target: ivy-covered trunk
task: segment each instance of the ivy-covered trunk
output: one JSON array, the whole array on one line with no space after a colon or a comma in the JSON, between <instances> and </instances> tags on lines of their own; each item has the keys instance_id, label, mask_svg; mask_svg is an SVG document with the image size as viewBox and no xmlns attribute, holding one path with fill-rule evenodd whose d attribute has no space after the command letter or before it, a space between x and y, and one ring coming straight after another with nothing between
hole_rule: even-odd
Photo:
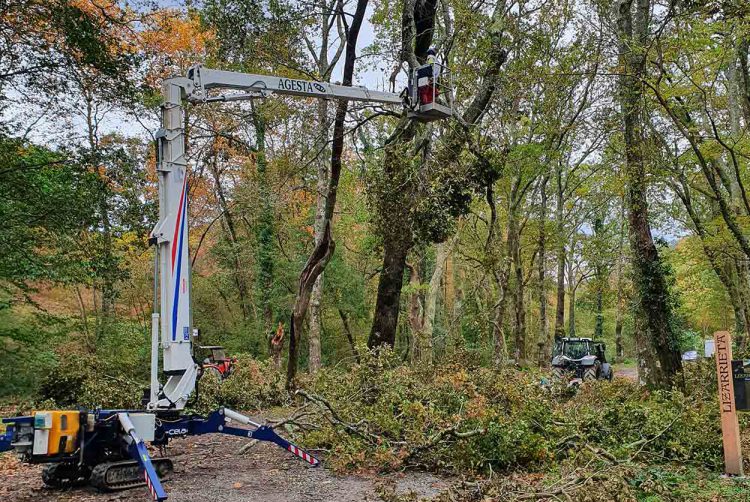
<instances>
[{"instance_id":1,"label":"ivy-covered trunk","mask_svg":"<svg viewBox=\"0 0 750 502\"><path fill-rule=\"evenodd\" d=\"M616 308L615 331L615 347L616 358L621 361L624 357L624 350L622 334L623 326L624 296L623 266L624 258L625 222L625 202L623 198L621 205L619 233L616 263Z\"/></svg>"},{"instance_id":2,"label":"ivy-covered trunk","mask_svg":"<svg viewBox=\"0 0 750 502\"><path fill-rule=\"evenodd\" d=\"M624 71L619 80L619 97L623 122L625 149L625 177L628 209L629 239L632 253L633 275L636 299L635 329L638 357L639 379L651 387L668 388L675 384L678 373L682 368L679 347L672 323L673 315L669 288L666 279L666 270L652 238L648 216L646 173L646 162L642 149L646 139L643 130L644 117L642 80L646 72L646 50L649 32L650 0L621 0L617 5L617 26L620 43L621 62Z\"/></svg>"},{"instance_id":3,"label":"ivy-covered trunk","mask_svg":"<svg viewBox=\"0 0 750 502\"><path fill-rule=\"evenodd\" d=\"M746 37L737 41L737 56L739 63L739 81L741 85L741 103L746 125L750 123L750 64L748 63L750 52L750 39Z\"/></svg>"},{"instance_id":4,"label":"ivy-covered trunk","mask_svg":"<svg viewBox=\"0 0 750 502\"><path fill-rule=\"evenodd\" d=\"M539 325L539 329L537 345L538 349L538 364L540 368L548 367L550 360L550 347L548 330L547 309L546 268L546 229L547 207L547 186L549 175L545 174L540 182L540 202L537 269L538 277Z\"/></svg>"},{"instance_id":5,"label":"ivy-covered trunk","mask_svg":"<svg viewBox=\"0 0 750 502\"><path fill-rule=\"evenodd\" d=\"M563 173L564 165L563 161L559 161L556 172L556 211L555 209L557 246L556 255L557 264L556 283L556 306L554 334L555 338L562 337L566 334L564 325L565 315L565 268L566 260L564 206L564 196Z\"/></svg>"},{"instance_id":6,"label":"ivy-covered trunk","mask_svg":"<svg viewBox=\"0 0 750 502\"><path fill-rule=\"evenodd\" d=\"M258 189L261 201L261 209L256 231L256 236L258 249L256 259L256 298L262 309L264 333L271 341L273 334L273 311L271 299L271 294L274 275L274 223L273 204L267 174L267 167L265 143L265 132L266 124L264 118L258 113L254 113L253 117L256 139L256 153L255 157L258 180Z\"/></svg>"}]
</instances>

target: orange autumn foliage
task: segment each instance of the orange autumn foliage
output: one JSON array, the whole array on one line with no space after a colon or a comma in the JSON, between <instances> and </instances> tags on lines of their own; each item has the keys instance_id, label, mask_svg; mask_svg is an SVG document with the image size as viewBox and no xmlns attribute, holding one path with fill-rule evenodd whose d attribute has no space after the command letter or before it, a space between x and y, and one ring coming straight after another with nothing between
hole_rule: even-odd
<instances>
[{"instance_id":1,"label":"orange autumn foliage","mask_svg":"<svg viewBox=\"0 0 750 502\"><path fill-rule=\"evenodd\" d=\"M140 33L139 40L142 48L152 59L149 73L146 77L146 83L154 87L163 79L178 73L184 73L193 64L206 59L207 53L207 43L215 37L212 32L203 28L196 14L184 14L176 10L164 9L150 17L147 29Z\"/></svg>"}]
</instances>

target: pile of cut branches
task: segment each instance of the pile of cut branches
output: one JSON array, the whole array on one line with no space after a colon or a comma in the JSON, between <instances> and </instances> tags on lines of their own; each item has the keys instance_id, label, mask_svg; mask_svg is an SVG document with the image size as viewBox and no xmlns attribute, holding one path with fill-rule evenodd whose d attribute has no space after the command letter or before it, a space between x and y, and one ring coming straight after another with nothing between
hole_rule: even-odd
<instances>
[{"instance_id":1,"label":"pile of cut branches","mask_svg":"<svg viewBox=\"0 0 750 502\"><path fill-rule=\"evenodd\" d=\"M490 476L502 472L543 472L567 462L574 469L593 461L608 469L644 464L663 464L675 461L707 470L721 467L721 440L715 397L706 373L696 366L698 374L688 379L688 391L651 392L627 380L588 383L575 393L541 384L541 374L510 369L494 370L459 360L431 366L405 366L387 350L376 354L363 354L362 362L347 370L326 370L296 394L305 407L307 424L316 424L301 431L305 445L327 451L327 465L340 470L388 471L412 467L453 474Z\"/></svg>"}]
</instances>

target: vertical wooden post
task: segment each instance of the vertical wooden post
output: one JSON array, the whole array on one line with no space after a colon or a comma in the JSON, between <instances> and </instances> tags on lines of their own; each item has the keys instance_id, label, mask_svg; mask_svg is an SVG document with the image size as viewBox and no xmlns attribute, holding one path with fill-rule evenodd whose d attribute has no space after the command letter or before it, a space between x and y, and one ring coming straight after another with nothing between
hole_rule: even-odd
<instances>
[{"instance_id":1,"label":"vertical wooden post","mask_svg":"<svg viewBox=\"0 0 750 502\"><path fill-rule=\"evenodd\" d=\"M734 398L734 393L732 373L732 354L731 337L729 332L719 331L714 334L715 348L718 382L718 395L719 399L726 474L742 476L743 472L742 458L740 447L740 438L738 422Z\"/></svg>"}]
</instances>

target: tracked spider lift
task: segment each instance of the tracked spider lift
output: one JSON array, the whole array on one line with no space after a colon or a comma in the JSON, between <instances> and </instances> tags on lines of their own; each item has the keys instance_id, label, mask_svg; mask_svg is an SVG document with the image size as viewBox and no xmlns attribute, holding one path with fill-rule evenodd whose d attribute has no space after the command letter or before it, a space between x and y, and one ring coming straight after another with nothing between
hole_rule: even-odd
<instances>
[{"instance_id":1,"label":"tracked spider lift","mask_svg":"<svg viewBox=\"0 0 750 502\"><path fill-rule=\"evenodd\" d=\"M29 416L3 418L7 431L0 436L0 452L14 449L24 462L48 464L41 475L45 484L56 487L88 483L104 491L146 486L153 500L162 501L168 498L160 479L173 468L168 458L152 458L146 444L165 446L173 438L212 433L230 434L274 443L313 466L320 465L316 458L278 435L272 428L255 422L245 415L224 407L204 417L182 413L195 388L199 366L194 359L191 299L191 271L188 247L188 164L185 153L184 103L228 102L267 97L276 94L323 99L348 100L405 107L409 118L423 122L452 116L451 91L445 85L444 69L430 68L430 78L422 82L431 86L420 90L418 71L413 74L409 93L397 94L319 82L215 70L196 65L185 76L167 79L162 87L161 126L156 135L157 167L159 195L159 219L150 236L150 243L155 246L154 312L152 318L150 382L144 410L88 410L35 411ZM166 380L162 385L159 379L159 352L162 356L162 372Z\"/></svg>"}]
</instances>

